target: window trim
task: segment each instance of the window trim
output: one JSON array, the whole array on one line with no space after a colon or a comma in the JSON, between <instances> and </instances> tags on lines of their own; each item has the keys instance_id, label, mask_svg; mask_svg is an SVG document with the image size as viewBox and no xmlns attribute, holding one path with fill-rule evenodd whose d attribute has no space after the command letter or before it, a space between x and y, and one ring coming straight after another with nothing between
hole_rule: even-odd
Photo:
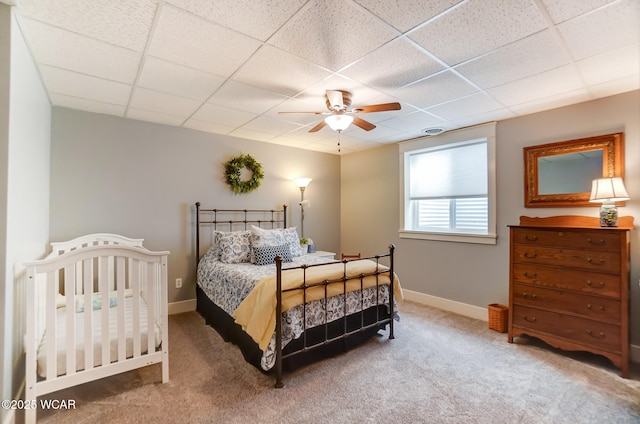
<instances>
[{"instance_id":1,"label":"window trim","mask_svg":"<svg viewBox=\"0 0 640 424\"><path fill-rule=\"evenodd\" d=\"M497 244L496 193L496 122L489 123L448 132L435 136L423 137L399 144L400 192L399 238L469 243L484 244ZM405 228L405 217L409 187L405 183L408 173L405 164L410 153L419 150L454 144L466 144L475 140L486 140L487 144L488 200L488 230L487 234L449 232L450 231L422 231Z\"/></svg>"}]
</instances>

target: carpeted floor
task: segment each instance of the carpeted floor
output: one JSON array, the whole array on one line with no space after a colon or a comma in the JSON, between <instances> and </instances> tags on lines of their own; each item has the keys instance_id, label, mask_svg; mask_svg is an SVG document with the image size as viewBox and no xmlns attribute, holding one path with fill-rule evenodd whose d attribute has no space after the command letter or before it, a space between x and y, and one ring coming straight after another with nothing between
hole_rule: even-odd
<instances>
[{"instance_id":1,"label":"carpeted floor","mask_svg":"<svg viewBox=\"0 0 640 424\"><path fill-rule=\"evenodd\" d=\"M42 399L75 400L76 410L39 410L39 422L48 423L304 423L640 423L640 367L632 363L630 379L623 379L607 359L586 353L568 353L556 350L533 338L519 338L516 344L507 344L506 335L487 329L487 323L406 301L400 307L401 320L396 324L396 340L388 340L386 332L362 346L345 354L316 363L286 375L284 389L273 389L273 379L245 363L237 348L224 342L195 312L170 316L170 382L162 385L159 364L51 394Z\"/></svg>"}]
</instances>

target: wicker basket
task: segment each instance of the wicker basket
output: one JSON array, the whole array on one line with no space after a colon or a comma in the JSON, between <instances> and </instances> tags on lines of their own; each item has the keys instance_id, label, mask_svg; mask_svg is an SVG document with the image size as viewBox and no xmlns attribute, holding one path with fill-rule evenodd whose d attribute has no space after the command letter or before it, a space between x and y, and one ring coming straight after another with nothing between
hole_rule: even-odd
<instances>
[{"instance_id":1,"label":"wicker basket","mask_svg":"<svg viewBox=\"0 0 640 424\"><path fill-rule=\"evenodd\" d=\"M488 304L488 326L489 328L498 332L503 333L507 332L508 322L508 307L504 305L500 304Z\"/></svg>"}]
</instances>

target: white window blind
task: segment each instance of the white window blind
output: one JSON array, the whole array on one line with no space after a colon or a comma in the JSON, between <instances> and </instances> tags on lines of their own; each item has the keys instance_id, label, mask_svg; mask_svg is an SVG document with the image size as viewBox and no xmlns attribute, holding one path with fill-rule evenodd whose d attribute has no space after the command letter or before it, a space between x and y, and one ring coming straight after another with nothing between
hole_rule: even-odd
<instances>
[{"instance_id":1,"label":"white window blind","mask_svg":"<svg viewBox=\"0 0 640 424\"><path fill-rule=\"evenodd\" d=\"M420 152L411 154L409 159L410 175L410 196L411 200L434 198L447 198L467 196L487 196L487 142L477 142L477 143Z\"/></svg>"},{"instance_id":2,"label":"white window blind","mask_svg":"<svg viewBox=\"0 0 640 424\"><path fill-rule=\"evenodd\" d=\"M401 200L400 228L399 233L401 238L486 244L496 244L496 174L496 150L495 123L488 123L446 133L433 137L426 137L402 143L399 148L400 158Z\"/></svg>"}]
</instances>

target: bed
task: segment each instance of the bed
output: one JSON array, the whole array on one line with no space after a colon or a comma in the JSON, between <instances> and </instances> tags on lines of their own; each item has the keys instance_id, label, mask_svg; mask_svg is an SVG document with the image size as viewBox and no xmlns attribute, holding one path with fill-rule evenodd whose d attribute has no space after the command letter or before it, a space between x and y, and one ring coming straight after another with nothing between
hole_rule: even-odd
<instances>
[{"instance_id":1,"label":"bed","mask_svg":"<svg viewBox=\"0 0 640 424\"><path fill-rule=\"evenodd\" d=\"M389 338L394 339L394 319L398 319L396 300L403 295L394 268L394 245L389 246L389 253L353 260L338 260L299 252L299 237L295 227L288 227L286 222L287 210L286 205L277 210L245 209L204 209L198 201L195 205L196 239L195 254L197 270L197 310L204 318L225 340L238 346L245 360L263 372L275 374L275 387L283 387L283 371L297 368L310 362L348 350L362 343L388 327Z\"/></svg>"},{"instance_id":2,"label":"bed","mask_svg":"<svg viewBox=\"0 0 640 424\"><path fill-rule=\"evenodd\" d=\"M25 263L27 275L26 360L26 405L36 406L36 397L69 387L153 364L161 363L163 384L169 380L168 355L167 278L167 251L153 252L143 247L143 239L132 239L119 235L102 233L84 236L65 242L51 243L52 251L45 259ZM35 422L36 408L26 408L26 422Z\"/></svg>"}]
</instances>

